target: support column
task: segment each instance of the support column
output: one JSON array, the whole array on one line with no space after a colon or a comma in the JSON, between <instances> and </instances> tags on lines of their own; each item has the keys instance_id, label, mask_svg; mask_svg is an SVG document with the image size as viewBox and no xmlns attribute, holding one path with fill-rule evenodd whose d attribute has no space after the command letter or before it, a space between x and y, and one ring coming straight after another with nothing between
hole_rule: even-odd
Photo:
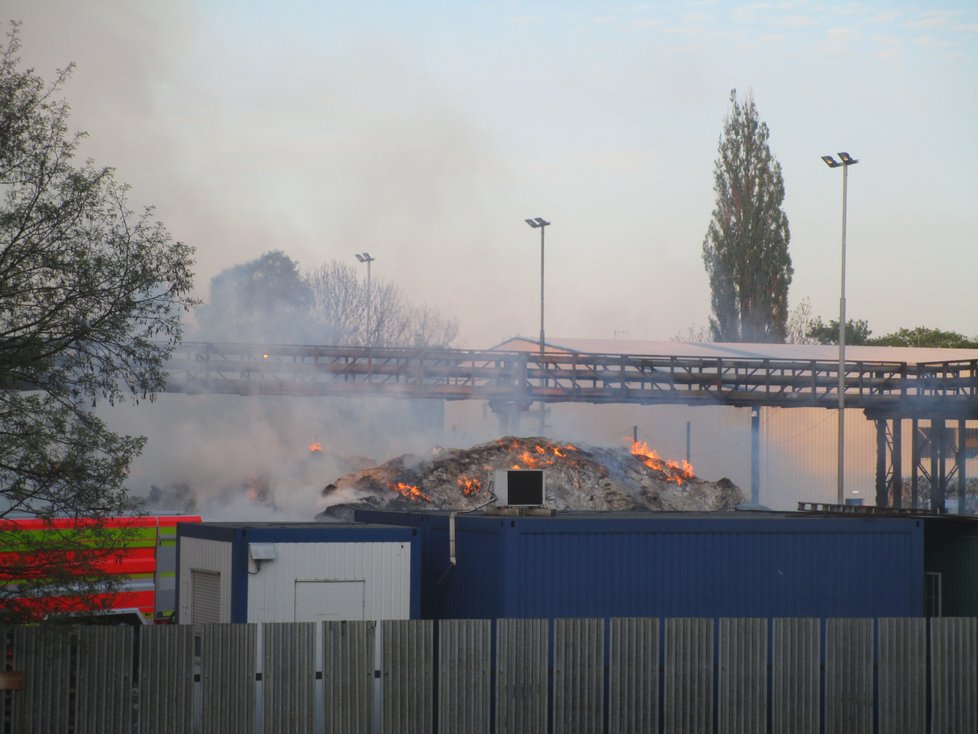
<instances>
[{"instance_id":1,"label":"support column","mask_svg":"<svg viewBox=\"0 0 978 734\"><path fill-rule=\"evenodd\" d=\"M520 431L521 411L517 403L510 401L504 402L490 402L490 407L497 416L499 423L499 432L500 436L513 435L518 435Z\"/></svg>"},{"instance_id":2,"label":"support column","mask_svg":"<svg viewBox=\"0 0 978 734\"><path fill-rule=\"evenodd\" d=\"M911 441L912 463L911 486L911 505L913 509L920 509L919 492L919 474L920 452L920 434L918 420L917 418L912 418L912 436Z\"/></svg>"},{"instance_id":3,"label":"support column","mask_svg":"<svg viewBox=\"0 0 978 734\"><path fill-rule=\"evenodd\" d=\"M962 418L958 420L958 437L955 454L955 461L958 474L959 513L965 514L967 510L966 505L967 489L966 454L965 450L966 440L966 420Z\"/></svg>"},{"instance_id":4,"label":"support column","mask_svg":"<svg viewBox=\"0 0 978 734\"><path fill-rule=\"evenodd\" d=\"M875 420L876 434L876 467L875 480L876 498L875 503L877 507L885 507L888 505L887 498L887 445L886 436L887 422L884 418Z\"/></svg>"},{"instance_id":5,"label":"support column","mask_svg":"<svg viewBox=\"0 0 978 734\"><path fill-rule=\"evenodd\" d=\"M895 508L901 508L903 504L902 450L902 419L899 417L894 417L892 424L891 463L892 467L891 480L892 497L891 506Z\"/></svg>"},{"instance_id":6,"label":"support column","mask_svg":"<svg viewBox=\"0 0 978 734\"><path fill-rule=\"evenodd\" d=\"M945 423L943 418L933 418L931 422L930 441L931 463L931 509L940 512L946 509L945 500L946 496L945 449L946 445L945 430Z\"/></svg>"},{"instance_id":7,"label":"support column","mask_svg":"<svg viewBox=\"0 0 978 734\"><path fill-rule=\"evenodd\" d=\"M760 408L756 407L751 409L751 503L755 505L760 504L759 497L760 480L759 451L760 427Z\"/></svg>"}]
</instances>

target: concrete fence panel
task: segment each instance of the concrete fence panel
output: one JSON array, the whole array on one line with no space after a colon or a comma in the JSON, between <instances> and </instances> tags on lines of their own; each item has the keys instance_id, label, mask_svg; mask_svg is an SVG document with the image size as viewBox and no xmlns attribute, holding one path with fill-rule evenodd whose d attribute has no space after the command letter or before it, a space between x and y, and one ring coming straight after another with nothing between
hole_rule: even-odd
<instances>
[{"instance_id":1,"label":"concrete fence panel","mask_svg":"<svg viewBox=\"0 0 978 734\"><path fill-rule=\"evenodd\" d=\"M616 618L611 620L610 641L609 698L609 726L611 734L646 734L657 731L660 710L659 695L660 663L659 620L655 618Z\"/></svg>"},{"instance_id":2,"label":"concrete fence panel","mask_svg":"<svg viewBox=\"0 0 978 734\"><path fill-rule=\"evenodd\" d=\"M549 621L545 619L501 619L497 621L496 716L496 730L498 734L546 734L548 719L548 660Z\"/></svg>"},{"instance_id":3,"label":"concrete fence panel","mask_svg":"<svg viewBox=\"0 0 978 734\"><path fill-rule=\"evenodd\" d=\"M470 734L488 734L490 730L491 699L490 695L492 651L491 644L491 620L443 620L438 623L438 724L440 732L466 732Z\"/></svg>"},{"instance_id":4,"label":"concrete fence panel","mask_svg":"<svg viewBox=\"0 0 978 734\"><path fill-rule=\"evenodd\" d=\"M923 618L880 618L878 622L878 658L879 662L878 683L879 695L878 710L879 732L927 733L927 620Z\"/></svg>"},{"instance_id":5,"label":"concrete fence panel","mask_svg":"<svg viewBox=\"0 0 978 734\"><path fill-rule=\"evenodd\" d=\"M382 621L383 733L388 734L429 734L433 729L433 671L434 665L433 622L429 620Z\"/></svg>"},{"instance_id":6,"label":"concrete fence panel","mask_svg":"<svg viewBox=\"0 0 978 734\"><path fill-rule=\"evenodd\" d=\"M71 730L72 660L76 640L75 629L61 626L45 627L18 627L13 630L12 659L8 658L7 665L22 673L22 689L14 696L11 721L13 734L60 734Z\"/></svg>"},{"instance_id":7,"label":"concrete fence panel","mask_svg":"<svg viewBox=\"0 0 978 734\"><path fill-rule=\"evenodd\" d=\"M583 734L602 730L604 714L603 672L604 668L604 622L600 619L556 619L555 624L553 694L554 708L554 730L568 734Z\"/></svg>"},{"instance_id":8,"label":"concrete fence panel","mask_svg":"<svg viewBox=\"0 0 978 734\"><path fill-rule=\"evenodd\" d=\"M817 734L820 730L820 620L803 618L775 618L772 623L772 726L773 732L791 732L795 734Z\"/></svg>"},{"instance_id":9,"label":"concrete fence panel","mask_svg":"<svg viewBox=\"0 0 978 734\"><path fill-rule=\"evenodd\" d=\"M256 689L256 646L257 624L205 624L197 626L201 641L202 695L201 716L203 731L209 734L251 734L255 731Z\"/></svg>"},{"instance_id":10,"label":"concrete fence panel","mask_svg":"<svg viewBox=\"0 0 978 734\"><path fill-rule=\"evenodd\" d=\"M873 619L827 619L826 623L825 702L826 734L872 734L874 706L873 695L874 639Z\"/></svg>"},{"instance_id":11,"label":"concrete fence panel","mask_svg":"<svg viewBox=\"0 0 978 734\"><path fill-rule=\"evenodd\" d=\"M129 734L132 730L133 648L133 628L129 626L88 626L78 628L76 715L75 733L80 734Z\"/></svg>"},{"instance_id":12,"label":"concrete fence panel","mask_svg":"<svg viewBox=\"0 0 978 734\"><path fill-rule=\"evenodd\" d=\"M718 724L719 734L755 734L766 731L767 721L768 639L767 620L756 618L720 619L719 639Z\"/></svg>"},{"instance_id":13,"label":"concrete fence panel","mask_svg":"<svg viewBox=\"0 0 978 734\"><path fill-rule=\"evenodd\" d=\"M375 661L375 637L377 624L373 621L332 621L323 623L323 670L325 727L327 734L366 734L370 732L373 701Z\"/></svg>"},{"instance_id":14,"label":"concrete fence panel","mask_svg":"<svg viewBox=\"0 0 978 734\"><path fill-rule=\"evenodd\" d=\"M294 623L267 623L260 626L262 637L262 720L264 733L287 732L293 734L313 733L315 724L316 649L316 625L312 622Z\"/></svg>"},{"instance_id":15,"label":"concrete fence panel","mask_svg":"<svg viewBox=\"0 0 978 734\"><path fill-rule=\"evenodd\" d=\"M692 734L711 734L713 730L713 706L714 620L707 618L668 618L665 625L665 667L664 671L665 691L664 703L665 721L665 731Z\"/></svg>"},{"instance_id":16,"label":"concrete fence panel","mask_svg":"<svg viewBox=\"0 0 978 734\"><path fill-rule=\"evenodd\" d=\"M139 630L138 692L138 717L140 734L181 734L192 731L195 665L195 629L188 625L145 626Z\"/></svg>"},{"instance_id":17,"label":"concrete fence panel","mask_svg":"<svg viewBox=\"0 0 978 734\"><path fill-rule=\"evenodd\" d=\"M931 689L933 714L932 729L933 734L973 734L978 731L978 653L978 642L976 638L976 620L972 618L935 618L930 620L931 658Z\"/></svg>"}]
</instances>

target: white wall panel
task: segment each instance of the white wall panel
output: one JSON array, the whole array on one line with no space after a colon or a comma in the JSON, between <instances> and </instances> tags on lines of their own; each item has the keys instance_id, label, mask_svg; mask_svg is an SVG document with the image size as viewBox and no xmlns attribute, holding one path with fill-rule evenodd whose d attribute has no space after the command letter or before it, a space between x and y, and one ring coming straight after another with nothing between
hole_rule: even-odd
<instances>
[{"instance_id":1,"label":"white wall panel","mask_svg":"<svg viewBox=\"0 0 978 734\"><path fill-rule=\"evenodd\" d=\"M386 542L352 542L290 543L275 543L276 560L263 562L258 573L251 573L248 578L248 622L317 621L312 619L295 619L295 581L364 581L364 618L368 620L405 619L410 617L411 581L410 544Z\"/></svg>"},{"instance_id":2,"label":"white wall panel","mask_svg":"<svg viewBox=\"0 0 978 734\"><path fill-rule=\"evenodd\" d=\"M189 623L191 618L192 595L191 570L197 570L215 572L221 574L220 589L220 623L231 623L231 571L232 545L227 542L187 537L181 537L180 541L178 578L179 596L178 621L182 623Z\"/></svg>"}]
</instances>

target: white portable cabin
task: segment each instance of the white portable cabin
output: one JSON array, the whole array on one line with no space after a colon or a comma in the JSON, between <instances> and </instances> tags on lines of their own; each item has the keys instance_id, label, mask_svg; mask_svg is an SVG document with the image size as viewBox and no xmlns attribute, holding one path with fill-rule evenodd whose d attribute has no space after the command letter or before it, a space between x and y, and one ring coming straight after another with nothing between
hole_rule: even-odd
<instances>
[{"instance_id":1,"label":"white portable cabin","mask_svg":"<svg viewBox=\"0 0 978 734\"><path fill-rule=\"evenodd\" d=\"M177 619L179 623L226 623L406 619L420 617L420 583L421 557L420 538L416 528L361 524L303 523L203 523L178 531Z\"/></svg>"}]
</instances>

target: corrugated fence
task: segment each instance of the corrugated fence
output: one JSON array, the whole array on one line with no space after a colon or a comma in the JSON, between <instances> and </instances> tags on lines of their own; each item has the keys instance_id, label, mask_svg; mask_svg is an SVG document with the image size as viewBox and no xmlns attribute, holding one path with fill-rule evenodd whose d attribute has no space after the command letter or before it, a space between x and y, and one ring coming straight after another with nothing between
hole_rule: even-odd
<instances>
[{"instance_id":1,"label":"corrugated fence","mask_svg":"<svg viewBox=\"0 0 978 734\"><path fill-rule=\"evenodd\" d=\"M263 734L314 732L480 733L697 732L744 734L771 732L846 734L905 732L974 734L978 729L978 631L974 618L780 619L537 619L295 623L290 624L129 627L0 627L5 674L0 709L3 734L59 734L70 731L130 734L240 732Z\"/></svg>"}]
</instances>

